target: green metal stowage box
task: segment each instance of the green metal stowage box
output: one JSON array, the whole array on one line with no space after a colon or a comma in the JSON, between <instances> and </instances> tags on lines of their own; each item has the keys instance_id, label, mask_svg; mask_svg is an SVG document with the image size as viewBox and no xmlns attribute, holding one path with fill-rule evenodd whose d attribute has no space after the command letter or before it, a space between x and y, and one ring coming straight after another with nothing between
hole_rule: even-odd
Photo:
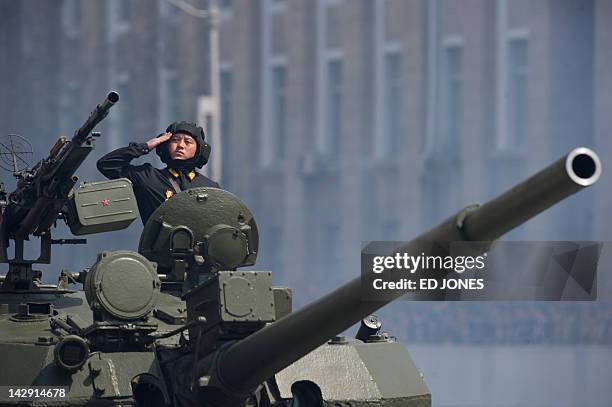
<instances>
[{"instance_id":1,"label":"green metal stowage box","mask_svg":"<svg viewBox=\"0 0 612 407\"><path fill-rule=\"evenodd\" d=\"M131 181L125 178L113 180L88 183L84 183L73 190L68 202L68 213L67 220L72 233L76 235L92 234L121 229L128 227L139 216L139 212L133 190Z\"/></svg>"}]
</instances>

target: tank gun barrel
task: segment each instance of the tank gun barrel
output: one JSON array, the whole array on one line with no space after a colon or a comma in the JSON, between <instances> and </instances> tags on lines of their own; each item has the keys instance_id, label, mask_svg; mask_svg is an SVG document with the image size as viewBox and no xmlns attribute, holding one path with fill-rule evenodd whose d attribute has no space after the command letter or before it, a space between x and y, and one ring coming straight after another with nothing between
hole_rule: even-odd
<instances>
[{"instance_id":1,"label":"tank gun barrel","mask_svg":"<svg viewBox=\"0 0 612 407\"><path fill-rule=\"evenodd\" d=\"M373 312L404 294L399 289L394 298L382 301L367 301L361 298L359 276L328 294L230 346L220 354L217 363L217 375L228 387L240 391L251 389ZM601 173L601 163L596 153L587 148L576 148L562 158L496 198L479 207L462 211L406 244L397 251L433 254L430 242L473 241L491 241L496 239L558 202L596 182ZM197 372L204 372L206 367L202 366Z\"/></svg>"}]
</instances>

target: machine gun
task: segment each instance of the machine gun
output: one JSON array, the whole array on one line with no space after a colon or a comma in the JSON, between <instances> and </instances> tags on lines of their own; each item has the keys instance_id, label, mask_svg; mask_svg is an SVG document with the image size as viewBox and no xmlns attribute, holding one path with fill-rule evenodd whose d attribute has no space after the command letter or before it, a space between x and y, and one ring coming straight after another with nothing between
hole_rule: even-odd
<instances>
[{"instance_id":1,"label":"machine gun","mask_svg":"<svg viewBox=\"0 0 612 407\"><path fill-rule=\"evenodd\" d=\"M78 179L75 175L76 171L94 147L94 137L99 134L92 132L97 124L106 117L110 109L119 99L118 93L110 92L102 103L98 105L85 122L75 133L71 140L61 136L51 149L49 155L41 160L30 170L16 172L17 186L15 190L7 195L6 191L0 191L0 263L9 263L9 269L2 286L2 290L31 290L35 288L33 280L40 277L39 273L32 270L32 264L50 264L51 244L58 243L64 244L69 243L77 244L85 243L84 239L63 239L56 241L52 240L50 229L59 217L71 191ZM32 235L40 237L40 256L35 260L24 260L24 242ZM7 249L10 238L15 242L15 254L13 259L8 258Z\"/></svg>"}]
</instances>

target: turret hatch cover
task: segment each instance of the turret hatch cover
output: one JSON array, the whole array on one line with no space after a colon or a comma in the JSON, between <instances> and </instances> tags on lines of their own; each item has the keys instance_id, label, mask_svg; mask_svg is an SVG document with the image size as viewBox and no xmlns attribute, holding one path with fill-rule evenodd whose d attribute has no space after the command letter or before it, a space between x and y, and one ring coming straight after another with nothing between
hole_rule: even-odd
<instances>
[{"instance_id":1,"label":"turret hatch cover","mask_svg":"<svg viewBox=\"0 0 612 407\"><path fill-rule=\"evenodd\" d=\"M115 317L123 319L135 319L143 317L150 312L156 301L159 283L155 269L143 256L132 252L123 251L109 253L97 264L95 278L95 287L96 297L102 307L109 313Z\"/></svg>"}]
</instances>

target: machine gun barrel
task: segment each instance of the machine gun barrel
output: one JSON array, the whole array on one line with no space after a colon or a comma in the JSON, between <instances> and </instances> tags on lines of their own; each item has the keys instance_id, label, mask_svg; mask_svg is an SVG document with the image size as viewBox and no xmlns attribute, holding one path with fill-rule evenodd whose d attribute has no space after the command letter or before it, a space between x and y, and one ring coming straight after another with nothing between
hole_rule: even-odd
<instances>
[{"instance_id":1,"label":"machine gun barrel","mask_svg":"<svg viewBox=\"0 0 612 407\"><path fill-rule=\"evenodd\" d=\"M96 108L90 115L86 121L75 133L72 142L81 142L92 132L96 125L106 117L110 109L119 99L119 95L117 92L111 91L102 102Z\"/></svg>"},{"instance_id":2,"label":"machine gun barrel","mask_svg":"<svg viewBox=\"0 0 612 407\"><path fill-rule=\"evenodd\" d=\"M96 125L100 123L108 114L110 109L119 99L119 94L111 90L107 95L103 101L93 110L85 122L75 133L72 139L57 153L56 166L44 176L46 180L53 178L58 179L65 179L72 176L90 151L90 148L85 148L89 137Z\"/></svg>"},{"instance_id":3,"label":"machine gun barrel","mask_svg":"<svg viewBox=\"0 0 612 407\"><path fill-rule=\"evenodd\" d=\"M241 391L251 389L373 312L405 293L399 290L395 298L383 301L365 301L360 294L360 278L358 277L330 293L230 346L227 350L220 354L217 363L217 375L228 387ZM462 211L400 248L397 252L410 252L432 254L431 242L471 241L490 241L496 239L549 207L597 181L601 172L601 165L598 156L588 148L576 148L556 162L494 199L477 208ZM205 371L203 365L199 372Z\"/></svg>"}]
</instances>

